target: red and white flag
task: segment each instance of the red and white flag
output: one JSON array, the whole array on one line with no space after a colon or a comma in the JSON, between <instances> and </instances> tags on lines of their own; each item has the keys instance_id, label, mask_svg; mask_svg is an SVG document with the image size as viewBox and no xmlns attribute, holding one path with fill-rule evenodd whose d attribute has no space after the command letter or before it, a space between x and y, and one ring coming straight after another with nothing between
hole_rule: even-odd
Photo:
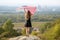
<instances>
[{"instance_id":1,"label":"red and white flag","mask_svg":"<svg viewBox=\"0 0 60 40\"><path fill-rule=\"evenodd\" d=\"M20 8L17 9L19 10L20 9L24 9L26 11L27 10L28 11L29 10L33 16L34 12L35 14L36 8L37 7L27 6L23 6Z\"/></svg>"}]
</instances>

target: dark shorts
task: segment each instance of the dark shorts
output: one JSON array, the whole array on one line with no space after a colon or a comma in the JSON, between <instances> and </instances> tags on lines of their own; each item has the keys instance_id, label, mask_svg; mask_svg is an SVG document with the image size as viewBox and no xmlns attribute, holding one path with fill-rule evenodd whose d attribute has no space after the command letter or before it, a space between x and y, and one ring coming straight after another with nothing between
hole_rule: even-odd
<instances>
[{"instance_id":1,"label":"dark shorts","mask_svg":"<svg viewBox=\"0 0 60 40\"><path fill-rule=\"evenodd\" d=\"M26 20L25 25L25 27L32 27L31 20Z\"/></svg>"}]
</instances>

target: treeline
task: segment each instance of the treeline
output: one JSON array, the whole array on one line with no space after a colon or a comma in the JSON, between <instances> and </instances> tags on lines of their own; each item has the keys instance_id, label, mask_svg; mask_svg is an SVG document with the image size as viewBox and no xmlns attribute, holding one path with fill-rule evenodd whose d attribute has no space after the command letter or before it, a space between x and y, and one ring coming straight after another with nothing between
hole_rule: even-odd
<instances>
[{"instance_id":1,"label":"treeline","mask_svg":"<svg viewBox=\"0 0 60 40\"><path fill-rule=\"evenodd\" d=\"M47 13L49 14L44 14L36 13L36 14L32 16L32 22L39 22L43 21L41 22L48 21L52 21L58 18L60 18L60 15L56 13L57 14L51 14ZM9 13L5 14L0 14L0 23L4 23L7 19L11 18L13 22L24 22L25 21L24 14L17 13L13 14L15 13L11 14L7 14Z\"/></svg>"}]
</instances>

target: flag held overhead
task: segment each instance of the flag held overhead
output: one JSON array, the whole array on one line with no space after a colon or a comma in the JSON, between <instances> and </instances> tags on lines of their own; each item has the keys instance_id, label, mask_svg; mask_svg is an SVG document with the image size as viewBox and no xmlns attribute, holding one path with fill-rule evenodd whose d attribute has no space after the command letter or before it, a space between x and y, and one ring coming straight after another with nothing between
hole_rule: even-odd
<instances>
[{"instance_id":1,"label":"flag held overhead","mask_svg":"<svg viewBox=\"0 0 60 40\"><path fill-rule=\"evenodd\" d=\"M37 7L28 6L23 6L19 9L23 9L28 11L29 10L33 16L34 12L35 14L36 8Z\"/></svg>"}]
</instances>

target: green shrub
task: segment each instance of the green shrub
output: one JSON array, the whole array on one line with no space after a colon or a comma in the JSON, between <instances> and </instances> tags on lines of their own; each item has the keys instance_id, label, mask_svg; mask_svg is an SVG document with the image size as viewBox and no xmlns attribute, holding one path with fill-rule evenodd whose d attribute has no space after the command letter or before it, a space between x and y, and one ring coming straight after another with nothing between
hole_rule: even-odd
<instances>
[{"instance_id":1,"label":"green shrub","mask_svg":"<svg viewBox=\"0 0 60 40\"><path fill-rule=\"evenodd\" d=\"M14 30L10 32L10 35L12 36L16 36L23 35L21 33L17 33L17 32L18 31Z\"/></svg>"},{"instance_id":2,"label":"green shrub","mask_svg":"<svg viewBox=\"0 0 60 40\"><path fill-rule=\"evenodd\" d=\"M32 31L31 35L36 35L36 37L39 33L35 31Z\"/></svg>"},{"instance_id":3,"label":"green shrub","mask_svg":"<svg viewBox=\"0 0 60 40\"><path fill-rule=\"evenodd\" d=\"M0 35L1 39L3 37L15 37L21 35L21 33L16 33L18 32L14 30L10 32L6 31L8 32L4 32Z\"/></svg>"},{"instance_id":4,"label":"green shrub","mask_svg":"<svg viewBox=\"0 0 60 40\"><path fill-rule=\"evenodd\" d=\"M49 30L44 33L45 37L46 40L60 40L59 37L60 39L60 21L58 20L59 21L55 21L55 26L52 26Z\"/></svg>"},{"instance_id":5,"label":"green shrub","mask_svg":"<svg viewBox=\"0 0 60 40\"><path fill-rule=\"evenodd\" d=\"M2 28L6 31L12 31L14 26L12 23L11 19L9 19L3 24Z\"/></svg>"},{"instance_id":6,"label":"green shrub","mask_svg":"<svg viewBox=\"0 0 60 40\"><path fill-rule=\"evenodd\" d=\"M26 28L22 29L21 33L23 34L21 35L26 35L26 29L24 29Z\"/></svg>"},{"instance_id":7,"label":"green shrub","mask_svg":"<svg viewBox=\"0 0 60 40\"><path fill-rule=\"evenodd\" d=\"M15 26L12 23L11 19L9 19L4 23L4 25L2 26L2 28L0 28L0 30L1 32L0 33L2 33L1 35L1 37L14 37L14 36L18 36L21 35L21 33L19 33L17 31L12 28ZM4 30L4 33L3 30ZM3 32L3 33L2 32Z\"/></svg>"},{"instance_id":8,"label":"green shrub","mask_svg":"<svg viewBox=\"0 0 60 40\"><path fill-rule=\"evenodd\" d=\"M0 27L0 34L4 32L3 28Z\"/></svg>"}]
</instances>

